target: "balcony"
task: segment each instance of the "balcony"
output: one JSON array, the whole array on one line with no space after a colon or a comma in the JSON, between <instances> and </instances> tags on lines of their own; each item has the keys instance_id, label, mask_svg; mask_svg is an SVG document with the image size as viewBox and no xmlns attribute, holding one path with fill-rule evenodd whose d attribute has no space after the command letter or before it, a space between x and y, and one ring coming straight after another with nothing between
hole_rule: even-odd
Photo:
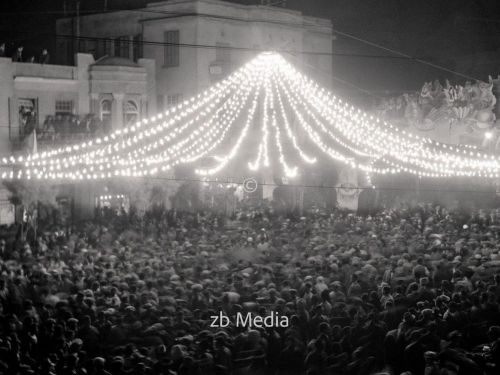
<instances>
[{"instance_id":1,"label":"balcony","mask_svg":"<svg viewBox=\"0 0 500 375\"><path fill-rule=\"evenodd\" d=\"M109 124L101 120L92 114L83 115L63 114L64 115L57 114L53 116L47 116L42 125L37 128L37 142L39 148L48 148L54 146L60 146L72 144L96 137L109 131Z\"/></svg>"},{"instance_id":2,"label":"balcony","mask_svg":"<svg viewBox=\"0 0 500 375\"><path fill-rule=\"evenodd\" d=\"M33 121L26 121L20 130L19 137L11 137L12 150L16 153L32 152L34 146L33 141L33 133L36 128L37 151L39 152L48 149L71 145L103 135L109 132L110 129L108 121L102 121L92 114L82 115L64 114L48 115L42 124L37 124Z\"/></svg>"},{"instance_id":3,"label":"balcony","mask_svg":"<svg viewBox=\"0 0 500 375\"><path fill-rule=\"evenodd\" d=\"M77 77L77 68L71 66L53 65L32 63L13 63L14 67L15 77L35 77L41 79L54 79L75 80Z\"/></svg>"}]
</instances>

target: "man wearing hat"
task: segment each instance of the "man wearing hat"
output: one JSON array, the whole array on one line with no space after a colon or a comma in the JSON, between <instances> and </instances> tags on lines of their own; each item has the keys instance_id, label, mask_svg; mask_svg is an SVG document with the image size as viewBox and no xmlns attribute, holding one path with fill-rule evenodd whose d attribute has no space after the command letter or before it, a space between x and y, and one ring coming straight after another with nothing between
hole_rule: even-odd
<instances>
[{"instance_id":1,"label":"man wearing hat","mask_svg":"<svg viewBox=\"0 0 500 375\"><path fill-rule=\"evenodd\" d=\"M94 371L91 373L94 375L111 375L105 368L105 364L106 362L104 358L100 357L95 357L93 360Z\"/></svg>"}]
</instances>

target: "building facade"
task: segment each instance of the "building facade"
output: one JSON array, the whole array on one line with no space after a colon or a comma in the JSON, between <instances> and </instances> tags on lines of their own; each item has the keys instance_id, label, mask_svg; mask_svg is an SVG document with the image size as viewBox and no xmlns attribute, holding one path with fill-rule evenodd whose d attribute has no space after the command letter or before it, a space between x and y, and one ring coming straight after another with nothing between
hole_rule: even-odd
<instances>
[{"instance_id":1,"label":"building facade","mask_svg":"<svg viewBox=\"0 0 500 375\"><path fill-rule=\"evenodd\" d=\"M9 58L0 58L0 124L0 153L2 157L14 154L20 155L68 144L74 144L132 123L155 112L155 61L139 58L137 62L122 58L111 57L95 61L92 55L79 53L75 56L76 66L50 65L14 62ZM103 186L83 186L71 187L65 191L77 190L70 193L75 200L76 208L87 216L92 210L95 196ZM0 192L0 224L5 223L12 219L11 210L5 190Z\"/></svg>"},{"instance_id":2,"label":"building facade","mask_svg":"<svg viewBox=\"0 0 500 375\"><path fill-rule=\"evenodd\" d=\"M332 66L332 25L329 20L305 16L300 12L278 7L255 5L242 5L216 0L173 0L149 4L146 8L111 12L62 19L57 22L57 34L63 36L58 43L58 60L68 64L76 51L93 54L97 59L106 56L126 57L135 60L144 57L156 61L156 85L157 103L159 109L173 105L200 92L242 65L262 50L290 51L283 54L293 64L300 67L309 75L330 87Z\"/></svg>"},{"instance_id":3,"label":"building facade","mask_svg":"<svg viewBox=\"0 0 500 375\"><path fill-rule=\"evenodd\" d=\"M0 121L3 125L0 129L0 154L7 155L17 151L22 152L21 143L36 130L38 139L42 145L50 140L68 142L91 135L95 132L105 132L114 128L119 128L155 111L155 92L154 88L155 66L154 60L139 59L137 63L123 58L106 58L96 61L90 54L76 54L76 66L49 65L12 62L11 58L0 58ZM96 120L93 130L85 121L91 117ZM65 124L68 120L72 124Z\"/></svg>"}]
</instances>

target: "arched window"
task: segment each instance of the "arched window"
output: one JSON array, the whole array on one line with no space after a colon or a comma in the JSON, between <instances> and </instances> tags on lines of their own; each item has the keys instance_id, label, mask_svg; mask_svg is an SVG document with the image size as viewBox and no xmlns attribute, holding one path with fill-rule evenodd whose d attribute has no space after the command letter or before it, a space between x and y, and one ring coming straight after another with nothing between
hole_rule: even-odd
<instances>
[{"instance_id":1,"label":"arched window","mask_svg":"<svg viewBox=\"0 0 500 375\"><path fill-rule=\"evenodd\" d=\"M107 123L111 122L112 110L112 104L111 100L106 99L101 102L100 111L100 117L102 122Z\"/></svg>"},{"instance_id":2,"label":"arched window","mask_svg":"<svg viewBox=\"0 0 500 375\"><path fill-rule=\"evenodd\" d=\"M126 101L124 108L124 125L126 126L131 125L135 123L139 120L139 114L138 107L136 103L132 101Z\"/></svg>"}]
</instances>

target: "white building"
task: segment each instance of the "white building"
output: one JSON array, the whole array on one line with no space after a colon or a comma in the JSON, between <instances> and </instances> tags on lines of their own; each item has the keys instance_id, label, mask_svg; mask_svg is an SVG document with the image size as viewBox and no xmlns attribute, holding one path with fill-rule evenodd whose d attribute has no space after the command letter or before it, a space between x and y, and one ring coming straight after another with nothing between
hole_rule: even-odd
<instances>
[{"instance_id":1,"label":"white building","mask_svg":"<svg viewBox=\"0 0 500 375\"><path fill-rule=\"evenodd\" d=\"M128 122L134 121L149 114L149 102L154 102L155 96L154 91L155 61L140 59L137 63L123 58L104 58L96 62L91 54L77 54L75 66L49 65L12 62L11 58L0 58L0 121L3 125L0 129L0 155L6 155L19 150L15 147L36 128L40 136L49 119L55 120L57 116L63 122L63 117L92 115L105 124L109 121L109 127L121 127ZM65 135L82 135L82 131L72 128L64 130ZM54 139L63 140L62 134L52 134ZM50 133L57 133L57 126Z\"/></svg>"},{"instance_id":2,"label":"white building","mask_svg":"<svg viewBox=\"0 0 500 375\"><path fill-rule=\"evenodd\" d=\"M75 57L76 64L72 66L38 64L13 62L10 58L0 58L0 156L21 155L32 151L34 134L37 135L37 152L65 144L78 143L86 139L136 121L153 113L156 96L154 88L155 70L155 61L140 58L137 63L123 58L109 57L95 61L92 55L79 53ZM77 192L68 194L75 199L75 207L84 215L88 216L92 213L95 196L102 195L101 186L93 186L70 187L67 192L75 188ZM5 190L0 186L0 224L5 223L12 219L11 210Z\"/></svg>"},{"instance_id":3,"label":"white building","mask_svg":"<svg viewBox=\"0 0 500 375\"><path fill-rule=\"evenodd\" d=\"M181 100L196 94L244 63L261 50L284 50L297 52L283 55L292 63L301 67L309 74L321 81L323 85L330 86L332 66L332 24L329 20L305 16L300 12L277 7L257 5L242 5L216 0L173 0L149 4L145 9L127 10L62 19L57 22L57 34L65 37L58 40L58 60L68 64L76 52L92 53L97 58L107 55L136 59L145 57L156 61L156 85L157 103L159 108L175 104Z\"/></svg>"}]
</instances>

